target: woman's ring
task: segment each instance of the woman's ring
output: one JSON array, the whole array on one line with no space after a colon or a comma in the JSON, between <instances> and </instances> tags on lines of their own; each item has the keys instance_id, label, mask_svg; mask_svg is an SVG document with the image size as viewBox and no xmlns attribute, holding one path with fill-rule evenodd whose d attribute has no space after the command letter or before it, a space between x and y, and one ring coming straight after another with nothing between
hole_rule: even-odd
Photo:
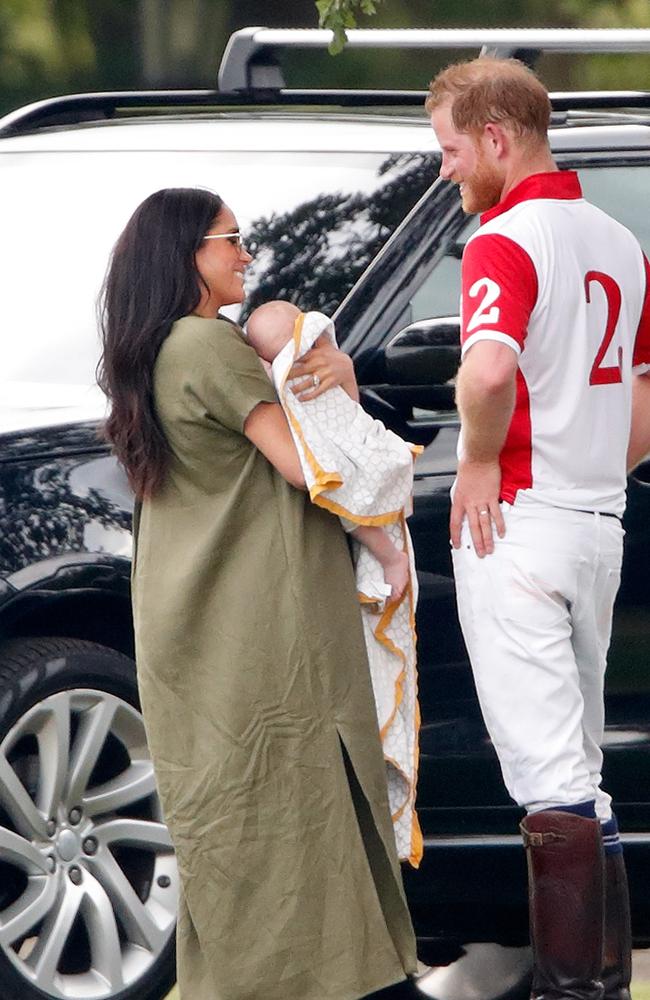
<instances>
[{"instance_id":1,"label":"woman's ring","mask_svg":"<svg viewBox=\"0 0 650 1000\"><path fill-rule=\"evenodd\" d=\"M319 376L316 372L312 377L312 381L314 389L317 389L320 385L320 381L321 381Z\"/></svg>"},{"instance_id":2,"label":"woman's ring","mask_svg":"<svg viewBox=\"0 0 650 1000\"><path fill-rule=\"evenodd\" d=\"M484 510L479 510L479 515L482 516L488 515L489 511L486 509L482 509Z\"/></svg>"}]
</instances>

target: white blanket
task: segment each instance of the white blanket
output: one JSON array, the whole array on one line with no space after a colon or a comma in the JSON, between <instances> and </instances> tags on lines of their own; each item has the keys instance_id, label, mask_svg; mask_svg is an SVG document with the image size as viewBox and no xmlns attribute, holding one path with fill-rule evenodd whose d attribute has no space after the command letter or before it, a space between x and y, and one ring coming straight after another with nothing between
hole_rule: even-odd
<instances>
[{"instance_id":1,"label":"white blanket","mask_svg":"<svg viewBox=\"0 0 650 1000\"><path fill-rule=\"evenodd\" d=\"M272 364L272 377L290 425L312 502L340 516L348 532L358 525L382 525L396 546L409 554L411 572L409 584L400 603L386 604L390 589L385 583L381 565L366 547L353 540L357 583L372 681L387 772L389 800L399 856L417 867L422 855L422 838L415 810L419 730L414 617L417 598L417 583L412 547L405 521L411 509L414 456L422 450L405 442L372 417L340 387L330 389L315 399L301 402L290 390L292 383L287 376L291 367L324 333L336 344L333 323L324 315L313 311L299 316L293 337Z\"/></svg>"}]
</instances>

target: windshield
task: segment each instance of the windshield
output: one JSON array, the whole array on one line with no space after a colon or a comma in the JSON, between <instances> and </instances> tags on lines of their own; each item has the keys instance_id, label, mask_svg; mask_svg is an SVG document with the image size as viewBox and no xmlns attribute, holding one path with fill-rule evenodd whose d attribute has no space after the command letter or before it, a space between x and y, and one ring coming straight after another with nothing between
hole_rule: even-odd
<instances>
[{"instance_id":1,"label":"windshield","mask_svg":"<svg viewBox=\"0 0 650 1000\"><path fill-rule=\"evenodd\" d=\"M266 298L287 297L303 308L333 311L435 175L435 162L422 153L404 154L337 152L117 152L99 151L7 153L0 155L0 275L0 381L27 384L87 385L93 382L99 351L96 317L96 302L113 244L136 206L150 193L167 186L203 186L217 191L235 214L255 261L247 273L248 310ZM234 318L245 319L235 308L226 311ZM164 247L155 246L150 253L164 252Z\"/></svg>"}]
</instances>

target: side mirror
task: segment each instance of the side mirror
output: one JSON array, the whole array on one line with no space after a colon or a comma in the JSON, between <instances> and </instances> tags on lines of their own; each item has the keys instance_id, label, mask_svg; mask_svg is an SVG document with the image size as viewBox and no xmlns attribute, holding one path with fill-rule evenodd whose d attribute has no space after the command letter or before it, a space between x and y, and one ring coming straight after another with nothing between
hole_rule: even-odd
<instances>
[{"instance_id":1,"label":"side mirror","mask_svg":"<svg viewBox=\"0 0 650 1000\"><path fill-rule=\"evenodd\" d=\"M369 412L407 440L428 446L443 426L448 426L455 411L455 388L453 380L460 364L460 323L458 317L451 316L417 322L399 331L382 351L376 351L372 357L364 359L362 378L359 383L363 405Z\"/></svg>"},{"instance_id":2,"label":"side mirror","mask_svg":"<svg viewBox=\"0 0 650 1000\"><path fill-rule=\"evenodd\" d=\"M385 349L385 365L387 380L392 384L442 387L455 377L460 363L460 318L451 316L422 321L410 325L397 333Z\"/></svg>"}]
</instances>

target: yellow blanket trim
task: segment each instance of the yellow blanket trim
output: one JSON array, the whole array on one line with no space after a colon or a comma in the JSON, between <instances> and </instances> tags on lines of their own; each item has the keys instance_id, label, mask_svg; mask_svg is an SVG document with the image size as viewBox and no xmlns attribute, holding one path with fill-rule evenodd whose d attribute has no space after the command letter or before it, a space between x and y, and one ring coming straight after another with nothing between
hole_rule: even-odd
<instances>
[{"instance_id":1,"label":"yellow blanket trim","mask_svg":"<svg viewBox=\"0 0 650 1000\"><path fill-rule=\"evenodd\" d=\"M309 489L310 498L312 502L316 502L317 497L323 492L330 489L336 489L343 485L343 479L336 473L326 473L322 481L315 482Z\"/></svg>"},{"instance_id":2,"label":"yellow blanket trim","mask_svg":"<svg viewBox=\"0 0 650 1000\"><path fill-rule=\"evenodd\" d=\"M418 868L423 855L423 839L415 807L415 794L419 765L419 734L421 719L416 687L415 698L416 709L414 722L415 726L414 755L414 777L409 796L392 819L398 819L409 804L413 804L413 818L411 826L411 853L408 859L413 868ZM389 625L398 607L407 599L409 603L409 623L415 649L416 639L415 618L412 586L409 582L401 601L387 605L374 632L375 638L395 655L405 664L406 654L385 634L385 630ZM382 742L386 732L392 723L403 698L404 690L405 671L402 669L395 683L395 703L393 712L380 732ZM407 551L406 538L406 521L401 511L399 519L402 529L404 551ZM408 780L397 764L391 758L386 757L395 768Z\"/></svg>"},{"instance_id":3,"label":"yellow blanket trim","mask_svg":"<svg viewBox=\"0 0 650 1000\"><path fill-rule=\"evenodd\" d=\"M375 613L379 613L380 605L384 601L375 597L371 597L361 592L357 592L357 597L360 604L368 610Z\"/></svg>"},{"instance_id":4,"label":"yellow blanket trim","mask_svg":"<svg viewBox=\"0 0 650 1000\"><path fill-rule=\"evenodd\" d=\"M411 866L418 869L423 856L423 838L419 821L415 807L415 785L413 785L407 798L402 805L391 817L393 823L397 822L403 814L407 807L411 806L413 809L413 816L411 826L411 842L410 853L407 859ZM394 759L384 754L384 760L391 764L397 772L401 774L408 784L407 777ZM419 723L419 710L416 711L418 723Z\"/></svg>"},{"instance_id":5,"label":"yellow blanket trim","mask_svg":"<svg viewBox=\"0 0 650 1000\"><path fill-rule=\"evenodd\" d=\"M305 314L301 311L294 324L293 336L294 348L294 360L300 348L303 327L305 318Z\"/></svg>"},{"instance_id":6,"label":"yellow blanket trim","mask_svg":"<svg viewBox=\"0 0 650 1000\"><path fill-rule=\"evenodd\" d=\"M378 515L357 515L350 512L343 506L328 498L319 495L313 499L315 503L333 513L345 518L355 524L364 525L384 526L388 524L392 524L398 521L401 515L401 510L393 511Z\"/></svg>"},{"instance_id":7,"label":"yellow blanket trim","mask_svg":"<svg viewBox=\"0 0 650 1000\"><path fill-rule=\"evenodd\" d=\"M339 473L334 471L328 472L322 468L309 448L303 436L300 425L291 410L287 408L286 412L290 423L294 431L299 439L303 448L306 458L316 482L312 488L316 487L322 490L329 488L336 488L343 484L343 480Z\"/></svg>"},{"instance_id":8,"label":"yellow blanket trim","mask_svg":"<svg viewBox=\"0 0 650 1000\"><path fill-rule=\"evenodd\" d=\"M423 856L423 837L417 814L415 810L415 790L417 786L417 780L419 764L419 739L416 739L414 749L414 784L413 793L414 803L413 822L411 826L411 854L409 858L409 862L414 868L418 868ZM415 727L418 734L421 726L421 718L418 699L416 690L415 711Z\"/></svg>"}]
</instances>

